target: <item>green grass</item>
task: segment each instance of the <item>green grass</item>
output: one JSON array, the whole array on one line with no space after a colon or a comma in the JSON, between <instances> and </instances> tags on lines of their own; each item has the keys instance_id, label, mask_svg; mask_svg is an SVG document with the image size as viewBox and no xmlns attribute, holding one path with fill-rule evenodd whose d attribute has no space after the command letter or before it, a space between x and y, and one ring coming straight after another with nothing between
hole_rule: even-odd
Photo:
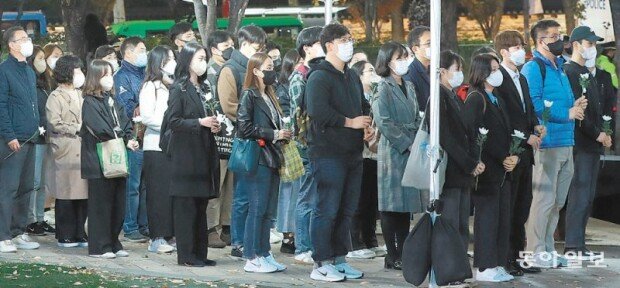
<instances>
[{"instance_id":1,"label":"green grass","mask_svg":"<svg viewBox=\"0 0 620 288\"><path fill-rule=\"evenodd\" d=\"M96 288L145 287L257 287L246 285L231 285L231 283L198 281L194 280L162 278L141 276L131 276L108 273L82 267L73 267L37 264L0 262L0 287L64 287L92 287Z\"/></svg>"}]
</instances>

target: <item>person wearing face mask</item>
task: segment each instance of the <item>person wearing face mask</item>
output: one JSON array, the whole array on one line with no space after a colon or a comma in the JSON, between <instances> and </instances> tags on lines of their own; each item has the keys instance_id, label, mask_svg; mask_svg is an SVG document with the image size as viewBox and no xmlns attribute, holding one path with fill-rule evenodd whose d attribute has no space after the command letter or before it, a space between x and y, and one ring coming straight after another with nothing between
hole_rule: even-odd
<instances>
[{"instance_id":1,"label":"person wearing face mask","mask_svg":"<svg viewBox=\"0 0 620 288\"><path fill-rule=\"evenodd\" d=\"M216 78L217 82L216 94L223 112L228 119L234 123L237 121L237 111L240 98L247 69L248 59L263 48L266 42L267 36L262 28L252 25L241 27L237 35L239 49L232 51L230 59L225 62ZM248 192L239 188L235 188L233 193L231 184L226 184L222 192L223 196L232 194L231 223L231 244L233 248L231 252L231 256L239 259L243 257L242 251L245 227L245 221L248 211ZM231 171L227 170L228 158L230 155L230 150L220 152L222 159L220 163L222 169L226 169L225 181L233 181L234 177ZM226 140L227 145L232 146L233 137L227 137Z\"/></svg>"},{"instance_id":2,"label":"person wearing face mask","mask_svg":"<svg viewBox=\"0 0 620 288\"><path fill-rule=\"evenodd\" d=\"M602 115L608 115L612 117L611 123L612 135L615 135L616 126L615 121L616 117L615 113L617 110L617 90L613 84L613 76L605 70L598 68L595 64L596 61L588 60L585 65L593 76L595 77L598 84L601 98ZM615 142L612 136L612 150L615 146Z\"/></svg>"},{"instance_id":3,"label":"person wearing face mask","mask_svg":"<svg viewBox=\"0 0 620 288\"><path fill-rule=\"evenodd\" d=\"M132 124L123 107L114 97L114 84L112 67L107 61L97 59L90 62L82 95L84 96L82 108L82 123L79 135L81 139L81 176L88 181L88 202L87 206L88 224L88 255L95 258L112 259L118 257L128 257L128 252L124 250L119 239L126 207L126 177L107 178L103 175L99 157L97 151L97 143L101 143L118 138L123 139L129 149L133 151L139 148L139 143L133 139Z\"/></svg>"},{"instance_id":4,"label":"person wearing face mask","mask_svg":"<svg viewBox=\"0 0 620 288\"><path fill-rule=\"evenodd\" d=\"M319 36L323 28L318 26L314 26L303 29L299 34L296 40L296 48L303 60L303 64L296 67L289 78L289 85L290 109L287 113L291 116L292 123L296 130L295 135L298 145L298 149L304 165L304 175L295 181L294 187L299 187L298 191L296 207L295 234L295 262L307 265L313 263L312 254L312 245L310 239L310 227L312 196L316 187L313 176L313 170L307 155L307 147L306 142L302 140L300 133L300 128L297 122L298 111L305 109L305 105L301 105L306 85L307 77L310 70L310 65L314 65L320 61L325 55L324 51L319 42Z\"/></svg>"},{"instance_id":5,"label":"person wearing face mask","mask_svg":"<svg viewBox=\"0 0 620 288\"><path fill-rule=\"evenodd\" d=\"M124 106L127 117L134 119L140 116L139 95L144 79L144 70L148 62L148 58L145 43L141 38L135 37L129 37L122 42L121 49L122 58L121 67L114 75L114 85L116 98L119 103ZM139 149L135 151L129 151L129 175L127 179L127 206L123 228L125 240L132 242L142 243L148 241L148 219L146 209L146 189L145 185L141 185L141 175L143 160L143 150ZM144 139L138 139L140 143Z\"/></svg>"},{"instance_id":6,"label":"person wearing face mask","mask_svg":"<svg viewBox=\"0 0 620 288\"><path fill-rule=\"evenodd\" d=\"M417 26L412 29L407 38L407 44L414 54L415 58L412 63L409 64L407 74L404 75L404 80L414 84L415 89L418 100L418 106L422 112L425 110L430 93L430 80L429 76L430 56L430 28L426 26Z\"/></svg>"},{"instance_id":7,"label":"person wearing face mask","mask_svg":"<svg viewBox=\"0 0 620 288\"><path fill-rule=\"evenodd\" d=\"M487 143L481 151L480 158L486 167L484 173L480 174L477 180L476 188L471 195L475 210L474 229L474 267L478 268L475 276L477 281L492 282L501 282L513 280L515 278L507 272L504 267L508 261L508 250L510 230L510 178L504 179L504 175L513 171L519 160L519 156L509 154L512 128L506 108L506 103L493 91L502 84L504 79L500 68L499 59L491 54L481 54L472 59L469 82L471 87L463 108L463 118L469 126L470 134L470 139L478 139L479 128L488 128Z\"/></svg>"},{"instance_id":8,"label":"person wearing face mask","mask_svg":"<svg viewBox=\"0 0 620 288\"><path fill-rule=\"evenodd\" d=\"M45 168L46 178L46 184L55 200L55 209L56 237L59 247L88 247L88 240L84 226L87 215L88 190L87 181L81 178L81 163L80 159L82 139L79 135L82 124L82 105L83 101L81 89L85 81L85 77L81 69L83 68L81 60L75 56L67 56L60 57L54 70L54 77L59 86L50 94L46 104L46 114L48 121L48 136L52 149L48 149L48 160Z\"/></svg>"},{"instance_id":9,"label":"person wearing face mask","mask_svg":"<svg viewBox=\"0 0 620 288\"><path fill-rule=\"evenodd\" d=\"M616 70L616 65L614 64L614 60L616 51L616 47L606 47L602 49L601 54L596 61L596 66L600 67L603 70L607 72L611 75L613 86L618 90L618 76Z\"/></svg>"},{"instance_id":10,"label":"person wearing face mask","mask_svg":"<svg viewBox=\"0 0 620 288\"><path fill-rule=\"evenodd\" d=\"M511 125L511 129L524 132L526 139L520 146L526 150L520 155L520 161L511 174L510 219L511 226L510 235L510 243L507 267L507 271L514 276L521 276L525 273L536 273L542 271L537 267L522 267L519 253L525 249L525 227L532 199L532 174L534 162L534 156L533 151L540 147L541 139L546 133L545 126L539 125L530 96L528 83L524 76L519 72L518 67L522 66L525 62L524 38L517 30L507 30L499 33L495 38L495 48L501 56L502 60L500 70L503 76L502 84L496 88L497 96L502 99L505 104L504 108L508 115Z\"/></svg>"},{"instance_id":11,"label":"person wearing face mask","mask_svg":"<svg viewBox=\"0 0 620 288\"><path fill-rule=\"evenodd\" d=\"M562 57L565 61L565 63L569 62L573 53L572 43L570 42L570 38L568 35L564 35L562 39L564 46L564 50L562 54Z\"/></svg>"},{"instance_id":12,"label":"person wearing face mask","mask_svg":"<svg viewBox=\"0 0 620 288\"><path fill-rule=\"evenodd\" d=\"M192 28L192 24L188 22L177 22L174 26L170 28L169 33L170 41L174 44L175 48L175 53L179 53L182 49L187 43L196 41L196 37L194 32Z\"/></svg>"},{"instance_id":13,"label":"person wearing face mask","mask_svg":"<svg viewBox=\"0 0 620 288\"><path fill-rule=\"evenodd\" d=\"M110 45L104 45L97 48L94 55L94 59L99 59L107 61L112 65L113 69L114 72L118 71L120 67L119 64L116 51L114 47Z\"/></svg>"},{"instance_id":14,"label":"person wearing face mask","mask_svg":"<svg viewBox=\"0 0 620 288\"><path fill-rule=\"evenodd\" d=\"M216 117L206 104L211 96L209 86L205 84L207 67L207 56L206 49L197 43L187 43L179 54L177 67L175 71L175 82L170 90L169 105L161 131L171 130L171 134L167 153L171 156L169 193L172 197L174 231L177 243L177 264L187 266L194 267L215 266L216 262L207 258L207 205L209 200L218 197L220 184L220 165L215 136L220 131L220 125Z\"/></svg>"},{"instance_id":15,"label":"person wearing face mask","mask_svg":"<svg viewBox=\"0 0 620 288\"><path fill-rule=\"evenodd\" d=\"M360 78L345 65L351 60L354 50L353 39L348 29L340 24L331 24L324 27L320 35L321 46L327 53L326 58L318 61L309 74L304 97L306 102L309 119L308 154L313 169L316 188L310 196L315 200L311 220L311 238L313 249L314 268L310 276L313 280L333 282L362 278L364 274L347 263L345 257L351 249L350 232L351 219L358 205L362 173L364 140L370 140L375 133L369 128L371 122L370 115L370 106L364 97Z\"/></svg>"},{"instance_id":16,"label":"person wearing face mask","mask_svg":"<svg viewBox=\"0 0 620 288\"><path fill-rule=\"evenodd\" d=\"M244 243L243 255L246 260L245 271L256 273L268 273L285 270L286 266L278 263L270 252L270 229L275 215L278 202L279 170L282 159L280 148L281 142L291 139L292 132L284 128L282 120L283 114L272 86L276 80L273 61L266 53L256 53L249 60L237 119L238 127L237 137L244 139L264 140L265 145L260 151L257 171L250 174L240 173L236 175L237 189L247 191L249 199L249 211L246 219L243 243Z\"/></svg>"},{"instance_id":17,"label":"person wearing face mask","mask_svg":"<svg viewBox=\"0 0 620 288\"><path fill-rule=\"evenodd\" d=\"M0 63L0 155L0 178L3 184L0 189L0 222L0 253L14 252L18 249L36 249L40 246L25 233L28 217L30 197L34 184L35 148L32 142L34 135L39 135L39 116L36 86L36 75L33 69L28 65L27 60L33 53L33 48L32 40L22 28L17 26L4 30L2 42L9 52L7 59Z\"/></svg>"},{"instance_id":18,"label":"person wearing face mask","mask_svg":"<svg viewBox=\"0 0 620 288\"><path fill-rule=\"evenodd\" d=\"M572 60L563 67L569 81L576 99L585 95L588 101L584 119L575 125L575 145L573 150L574 164L574 174L567 197L565 229L566 233L564 254L569 257L568 253L575 255L584 261L600 255L600 253L590 251L585 244L585 231L591 210L596 188L600 164L600 156L603 151L603 147L607 148L611 147L611 136L602 131L602 118L603 114L602 105L603 99L598 81L590 72L586 64L589 60L591 67L597 56L596 42L604 40L594 33L590 27L584 26L579 26L572 31L570 39L573 49ZM583 75L588 76L589 81L584 94L579 80Z\"/></svg>"},{"instance_id":19,"label":"person wearing face mask","mask_svg":"<svg viewBox=\"0 0 620 288\"><path fill-rule=\"evenodd\" d=\"M56 44L51 43L44 45L43 50L45 51L45 55L46 63L50 70L49 71L50 77L51 75L53 70L54 70L56 63L60 57L62 57L64 53L60 46Z\"/></svg>"},{"instance_id":20,"label":"person wearing face mask","mask_svg":"<svg viewBox=\"0 0 620 288\"><path fill-rule=\"evenodd\" d=\"M270 41L266 43L265 48L265 52L267 53L274 63L274 67L279 79L279 71L281 70L282 62L283 62L282 57L281 50L283 49L279 45L271 41Z\"/></svg>"},{"instance_id":21,"label":"person wearing face mask","mask_svg":"<svg viewBox=\"0 0 620 288\"><path fill-rule=\"evenodd\" d=\"M526 230L527 246L526 250L533 253L528 264L535 267L542 268L557 267L561 265L566 265L566 259L555 251L553 237L559 218L559 212L564 205L573 174L573 147L575 143L575 120L583 120L584 111L588 104L584 96L575 101L568 78L563 71L563 63L556 58L562 54L563 46L559 32L560 24L553 20L541 20L532 26L530 34L536 45L533 55L534 59L524 65L521 72L526 78L535 112L540 122L544 114L549 116L547 123L543 123L548 133L542 140L539 151L534 154L534 161L532 199ZM553 104L545 109L545 102Z\"/></svg>"},{"instance_id":22,"label":"person wearing face mask","mask_svg":"<svg viewBox=\"0 0 620 288\"><path fill-rule=\"evenodd\" d=\"M411 214L424 212L428 198L424 201L420 190L415 188L402 186L401 181L414 139L421 121L416 94L412 83L405 80L401 77L407 73L407 53L405 48L402 44L394 42L388 42L381 47L377 59L377 74L382 77L372 104L373 117L381 136L378 147L377 157L378 167L378 205L381 216L381 225L387 249L387 254L384 264L385 268L402 270L402 248L405 239L409 233Z\"/></svg>"},{"instance_id":23,"label":"person wearing face mask","mask_svg":"<svg viewBox=\"0 0 620 288\"><path fill-rule=\"evenodd\" d=\"M150 241L147 251L157 253L170 253L176 249L171 245L174 234L172 214L172 204L168 189L170 180L169 170L171 162L159 146L161 129L165 111L168 107L169 91L168 87L172 86L176 65L175 56L173 51L167 46L157 46L149 53L147 66L145 72L145 80L140 91L139 99L140 103L142 122L146 127L143 146L144 154L144 164L143 169L145 185L149 188L146 197L147 214L149 225Z\"/></svg>"},{"instance_id":24,"label":"person wearing face mask","mask_svg":"<svg viewBox=\"0 0 620 288\"><path fill-rule=\"evenodd\" d=\"M479 175L485 171L485 165L479 161L474 144L475 140L468 135L467 125L462 118L464 104L452 90L463 82L463 59L457 54L448 50L440 53L440 102L439 106L440 130L439 141L441 146L448 155L445 180L440 198L443 204L442 218L458 232L457 238L462 244L462 250L465 255L469 242L470 191L472 186L474 177ZM427 128L432 116L428 110L424 124ZM453 284L465 284L464 279L460 279Z\"/></svg>"},{"instance_id":25,"label":"person wearing face mask","mask_svg":"<svg viewBox=\"0 0 620 288\"><path fill-rule=\"evenodd\" d=\"M224 143L218 143L218 149L222 158L220 161L220 197L210 200L207 208L208 230L208 242L210 248L223 248L231 243L231 214L233 187L233 174L227 171L228 156L230 152L232 142L228 142L227 145L219 145ZM231 34L223 30L218 30L209 34L207 41L207 52L210 58L208 63L207 78L213 95L217 95L217 76L225 62L229 60L234 49L234 42L232 39ZM226 130L222 129L223 130L216 139L221 139L232 140L232 136L227 138L222 137Z\"/></svg>"}]
</instances>

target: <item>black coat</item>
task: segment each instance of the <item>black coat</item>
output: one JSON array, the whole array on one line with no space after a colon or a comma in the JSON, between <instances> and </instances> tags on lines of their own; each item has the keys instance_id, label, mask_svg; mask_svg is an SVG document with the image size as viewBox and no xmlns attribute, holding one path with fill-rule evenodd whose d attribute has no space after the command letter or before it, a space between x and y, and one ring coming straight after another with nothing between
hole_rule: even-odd
<instances>
[{"instance_id":1,"label":"black coat","mask_svg":"<svg viewBox=\"0 0 620 288\"><path fill-rule=\"evenodd\" d=\"M46 105L49 94L50 93L42 88L38 87L37 88L37 94L39 117L39 126L45 128L46 132L48 129L48 123L46 115ZM45 135L40 135L40 136L36 138L34 142L38 144L45 144L46 142Z\"/></svg>"},{"instance_id":2,"label":"black coat","mask_svg":"<svg viewBox=\"0 0 620 288\"><path fill-rule=\"evenodd\" d=\"M440 144L443 149L448 155L448 161L446 169L446 173L444 189L453 188L467 188L471 187L473 178L472 174L478 163L476 155L472 149L473 145L472 140L468 135L467 128L461 116L463 108L462 103L452 91L441 85L440 94ZM431 116L430 109L427 109L428 113L426 118L427 122Z\"/></svg>"},{"instance_id":3,"label":"black coat","mask_svg":"<svg viewBox=\"0 0 620 288\"><path fill-rule=\"evenodd\" d=\"M285 84L278 84L276 88L276 95L278 99L281 108L283 112L285 117L287 116L291 116L290 113L290 109L291 99L289 93L289 84L287 83Z\"/></svg>"},{"instance_id":4,"label":"black coat","mask_svg":"<svg viewBox=\"0 0 620 288\"><path fill-rule=\"evenodd\" d=\"M426 107L426 105L430 95L430 78L428 70L416 57L413 62L409 65L407 75L406 73L403 77L404 80L412 82L414 84L415 90L417 97L418 103L418 107Z\"/></svg>"},{"instance_id":5,"label":"black coat","mask_svg":"<svg viewBox=\"0 0 620 288\"><path fill-rule=\"evenodd\" d=\"M484 172L479 177L479 182L490 182L497 183L502 181L505 171L503 167L503 162L509 154L509 150L512 138L511 136L512 130L508 115L505 108L507 104L500 98L496 98L500 106L495 106L488 98L485 91L471 90L465 102L465 107L463 115L470 128L470 136L475 142L479 134L478 128L483 127L489 130L486 141L483 146L482 153L482 161L486 167ZM479 154L479 148L476 143L473 148L476 152L475 156Z\"/></svg>"},{"instance_id":6,"label":"black coat","mask_svg":"<svg viewBox=\"0 0 620 288\"><path fill-rule=\"evenodd\" d=\"M526 109L524 112L520 96L516 86L508 73L502 65L499 70L502 72L504 79L501 86L497 87L494 92L497 97L502 99L505 104L504 109L509 118L511 126L511 130L518 130L524 133L526 140L522 141L522 146L525 150L520 156L519 167L526 167L534 164L533 149L526 141L534 131L535 126L540 125L534 110L533 104L530 95L527 80L521 73L519 79L521 86Z\"/></svg>"},{"instance_id":7,"label":"black coat","mask_svg":"<svg viewBox=\"0 0 620 288\"><path fill-rule=\"evenodd\" d=\"M199 118L207 117L202 102L201 97L194 86L189 84L184 87L177 83L171 88L167 111L169 119L168 127L172 132L170 143L168 148L171 159L171 181L169 191L172 196L215 198L219 197L219 183L220 171L219 156L215 139L210 129L199 124ZM206 84L202 89L208 89Z\"/></svg>"},{"instance_id":8,"label":"black coat","mask_svg":"<svg viewBox=\"0 0 620 288\"><path fill-rule=\"evenodd\" d=\"M281 166L282 156L279 143L274 143L274 131L281 129L281 117L278 111L277 119L273 119L270 109L258 90L253 89L243 91L241 101L238 108L237 125L237 137L244 139L263 139L266 145L260 149L259 164L265 166L272 168L278 168ZM273 103L274 107L277 104Z\"/></svg>"},{"instance_id":9,"label":"black coat","mask_svg":"<svg viewBox=\"0 0 620 288\"><path fill-rule=\"evenodd\" d=\"M615 88L612 83L611 76L608 72L597 68L595 77L597 81L600 93L602 106L602 111L603 115L611 116L614 120L612 120L612 127L615 122L615 112L617 109L616 105L617 101L617 92Z\"/></svg>"},{"instance_id":10,"label":"black coat","mask_svg":"<svg viewBox=\"0 0 620 288\"><path fill-rule=\"evenodd\" d=\"M99 179L104 178L97 153L96 144L100 142L104 142L115 138L114 128L116 125L114 121L113 115L108 103L110 95L104 92L103 97L98 97L90 95L85 95L82 107L82 126L80 131L80 135L82 140L81 147L81 173L83 179ZM130 119L127 116L122 105L118 101L114 101L114 107L120 123L121 131L117 132L117 136L124 139L126 144L132 138L132 127ZM95 135L90 133L87 127L91 129Z\"/></svg>"}]
</instances>

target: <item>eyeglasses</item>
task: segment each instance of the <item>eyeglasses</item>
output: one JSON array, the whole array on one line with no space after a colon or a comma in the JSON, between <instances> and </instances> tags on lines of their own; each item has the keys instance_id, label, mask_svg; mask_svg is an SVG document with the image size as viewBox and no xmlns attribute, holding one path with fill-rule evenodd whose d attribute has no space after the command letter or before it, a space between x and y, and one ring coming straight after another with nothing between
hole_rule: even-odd
<instances>
[{"instance_id":1,"label":"eyeglasses","mask_svg":"<svg viewBox=\"0 0 620 288\"><path fill-rule=\"evenodd\" d=\"M552 39L556 40L556 41L561 39L562 38L561 35L552 35L550 36L542 36L541 39L548 38L548 39Z\"/></svg>"},{"instance_id":2,"label":"eyeglasses","mask_svg":"<svg viewBox=\"0 0 620 288\"><path fill-rule=\"evenodd\" d=\"M334 42L341 44L346 44L351 43L355 44L355 40L351 37L345 37L347 38L342 37L344 38L339 38L334 40Z\"/></svg>"},{"instance_id":3,"label":"eyeglasses","mask_svg":"<svg viewBox=\"0 0 620 288\"><path fill-rule=\"evenodd\" d=\"M32 42L32 38L28 37L24 37L24 38L17 39L10 42Z\"/></svg>"}]
</instances>

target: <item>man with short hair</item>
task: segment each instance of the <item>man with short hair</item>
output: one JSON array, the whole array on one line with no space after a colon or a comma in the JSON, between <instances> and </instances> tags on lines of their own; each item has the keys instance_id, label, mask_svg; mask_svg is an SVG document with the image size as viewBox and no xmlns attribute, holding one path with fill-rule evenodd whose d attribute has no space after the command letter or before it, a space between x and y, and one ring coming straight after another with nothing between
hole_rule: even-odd
<instances>
[{"instance_id":1,"label":"man with short hair","mask_svg":"<svg viewBox=\"0 0 620 288\"><path fill-rule=\"evenodd\" d=\"M345 257L351 249L350 231L351 221L357 207L361 186L363 141L372 137L369 127L371 120L369 116L370 106L364 97L362 84L358 75L346 66L353 56L353 39L348 29L340 24L331 24L324 27L320 37L321 46L327 53L327 57L313 66L308 78L305 95L310 123L308 141L308 155L314 169L313 174L316 184L311 225L311 237L313 249L314 268L310 276L313 280L334 282L362 278L363 273L347 264Z\"/></svg>"},{"instance_id":2,"label":"man with short hair","mask_svg":"<svg viewBox=\"0 0 620 288\"><path fill-rule=\"evenodd\" d=\"M271 58L274 63L274 71L275 71L279 74L281 69L282 61L282 51L281 53L282 47L274 42L270 41L268 42L267 42L265 47L265 51L270 58Z\"/></svg>"},{"instance_id":3,"label":"man with short hair","mask_svg":"<svg viewBox=\"0 0 620 288\"><path fill-rule=\"evenodd\" d=\"M144 70L147 64L147 53L145 43L141 38L135 37L130 37L125 39L121 46L121 54L123 58L120 69L114 75L114 84L116 98L124 107L127 116L131 119L140 116L139 103L139 95L144 78ZM124 237L127 241L141 243L148 241L148 227L146 211L146 187L141 185L141 181L143 157L143 150L139 149L135 151L128 151L129 169L129 175L127 179L126 206L125 218L123 226Z\"/></svg>"},{"instance_id":4,"label":"man with short hair","mask_svg":"<svg viewBox=\"0 0 620 288\"><path fill-rule=\"evenodd\" d=\"M40 135L35 71L27 64L27 57L31 56L33 52L32 40L21 26L8 28L3 34L3 44L8 48L9 54L8 58L0 64L0 200L0 253L15 252L19 249L39 249L39 243L33 241L25 233L27 223L31 191L34 189L34 178L35 148L32 140Z\"/></svg>"},{"instance_id":5,"label":"man with short hair","mask_svg":"<svg viewBox=\"0 0 620 288\"><path fill-rule=\"evenodd\" d=\"M233 181L233 174L227 169L230 152L229 145L221 145L220 141L225 141L225 139L232 141L232 137L224 137L226 130L222 129L219 135L215 135L218 142L218 149L220 153L220 194L219 198L211 199L208 204L207 209L208 243L210 248L223 248L227 245L231 245L231 237L230 230L231 218L232 196L234 188ZM207 41L207 52L210 58L208 63L207 78L213 94L216 95L217 81L217 76L225 62L230 59L234 48L234 43L231 36L227 31L219 30L209 34Z\"/></svg>"},{"instance_id":6,"label":"man with short hair","mask_svg":"<svg viewBox=\"0 0 620 288\"><path fill-rule=\"evenodd\" d=\"M413 52L415 56L414 61L409 65L407 74L403 75L404 80L412 82L414 86L418 103L418 107L420 107L420 111L422 111L426 108L428 99L430 95L430 78L429 74L430 60L431 55L430 50L431 37L430 28L426 26L417 26L412 29L407 38L407 43L409 47Z\"/></svg>"},{"instance_id":7,"label":"man with short hair","mask_svg":"<svg viewBox=\"0 0 620 288\"><path fill-rule=\"evenodd\" d=\"M249 59L256 53L263 50L266 42L267 36L263 29L254 25L249 25L241 28L237 35L239 49L232 51L230 59L223 65L217 78L217 94L222 110L227 118L234 122L237 120L237 110L242 91L242 86L245 76ZM243 182L235 182L232 202L231 221L231 244L233 248L230 255L237 258L243 257L242 249L245 226L249 206L248 189Z\"/></svg>"},{"instance_id":8,"label":"man with short hair","mask_svg":"<svg viewBox=\"0 0 620 288\"><path fill-rule=\"evenodd\" d=\"M527 251L534 254L527 259L530 265L541 268L548 268L567 265L567 260L555 250L553 235L558 223L560 210L564 206L574 171L573 162L573 147L575 143L575 119L582 120L584 115L584 110L587 106L587 100L582 97L575 101L568 78L563 71L563 61L557 58L562 55L564 46L559 30L560 24L553 20L540 20L531 29L531 34L535 44L534 59L523 66L522 73L526 78L529 85L529 90L536 114L547 128L548 134L542 141L541 148L535 155L535 164L533 174L533 196L526 230L527 242Z\"/></svg>"},{"instance_id":9,"label":"man with short hair","mask_svg":"<svg viewBox=\"0 0 620 288\"><path fill-rule=\"evenodd\" d=\"M568 194L568 200L566 206L565 239L565 248L564 252L566 257L577 257L581 260L588 260L601 255L587 249L585 245L585 232L595 194L600 164L600 156L603 151L603 147L611 147L611 137L603 131L602 110L603 95L599 89L599 83L586 66L586 62L595 63L597 54L596 42L604 39L595 34L589 26L579 26L572 31L570 38L573 52L571 57L571 61L564 65L564 70L570 82L575 98L586 97L589 104L586 109L584 119L575 125L575 144L573 152L574 164L574 174ZM581 82L584 77L588 78L586 87L582 87Z\"/></svg>"},{"instance_id":10,"label":"man with short hair","mask_svg":"<svg viewBox=\"0 0 620 288\"><path fill-rule=\"evenodd\" d=\"M177 47L176 52L180 52L186 43L196 41L196 37L194 32L192 29L192 24L187 22L179 22L169 29L169 35L171 42Z\"/></svg>"},{"instance_id":11,"label":"man with short hair","mask_svg":"<svg viewBox=\"0 0 620 288\"><path fill-rule=\"evenodd\" d=\"M601 54L596 61L596 66L605 71L610 73L613 85L617 90L619 86L618 76L616 70L616 65L614 64L614 60L616 51L616 47L606 47L602 49Z\"/></svg>"}]
</instances>

